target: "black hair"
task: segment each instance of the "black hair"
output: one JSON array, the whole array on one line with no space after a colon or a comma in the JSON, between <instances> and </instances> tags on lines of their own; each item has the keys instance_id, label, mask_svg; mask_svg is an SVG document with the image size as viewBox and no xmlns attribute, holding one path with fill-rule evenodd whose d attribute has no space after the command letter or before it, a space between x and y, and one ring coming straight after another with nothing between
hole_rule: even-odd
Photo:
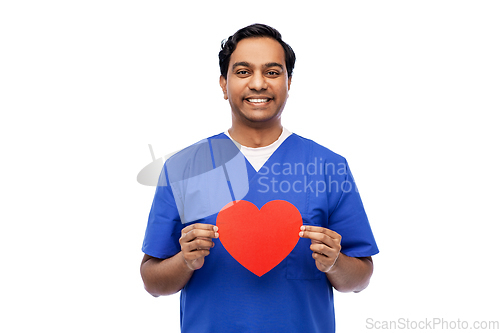
<instances>
[{"instance_id":1,"label":"black hair","mask_svg":"<svg viewBox=\"0 0 500 333\"><path fill-rule=\"evenodd\" d=\"M223 77L227 79L227 74L231 55L236 48L237 43L243 39L258 37L269 37L279 42L284 49L285 57L285 63L288 75L291 78L296 58L293 49L288 44L283 41L280 33L275 29L269 26L262 24L253 24L239 30L233 35L221 42L221 49L219 53L219 63L221 74Z\"/></svg>"}]
</instances>

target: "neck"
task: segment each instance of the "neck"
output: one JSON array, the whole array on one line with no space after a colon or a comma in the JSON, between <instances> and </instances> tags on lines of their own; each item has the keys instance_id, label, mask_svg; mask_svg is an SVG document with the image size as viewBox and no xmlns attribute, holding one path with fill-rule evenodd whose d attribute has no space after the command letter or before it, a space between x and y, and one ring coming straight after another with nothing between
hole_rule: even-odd
<instances>
[{"instance_id":1,"label":"neck","mask_svg":"<svg viewBox=\"0 0 500 333\"><path fill-rule=\"evenodd\" d=\"M280 122L278 126L274 126L267 128L255 128L243 126L235 126L234 122L232 126L228 131L232 138L242 145L248 147L254 148L263 147L267 146L278 140L282 132L283 128Z\"/></svg>"}]
</instances>

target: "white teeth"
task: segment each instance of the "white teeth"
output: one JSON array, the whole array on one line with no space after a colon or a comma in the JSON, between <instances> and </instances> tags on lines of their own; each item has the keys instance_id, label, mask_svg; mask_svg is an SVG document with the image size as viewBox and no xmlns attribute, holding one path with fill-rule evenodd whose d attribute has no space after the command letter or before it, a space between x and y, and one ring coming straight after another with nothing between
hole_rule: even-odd
<instances>
[{"instance_id":1,"label":"white teeth","mask_svg":"<svg viewBox=\"0 0 500 333\"><path fill-rule=\"evenodd\" d=\"M261 103L266 102L270 99L248 99L249 102L254 103Z\"/></svg>"}]
</instances>

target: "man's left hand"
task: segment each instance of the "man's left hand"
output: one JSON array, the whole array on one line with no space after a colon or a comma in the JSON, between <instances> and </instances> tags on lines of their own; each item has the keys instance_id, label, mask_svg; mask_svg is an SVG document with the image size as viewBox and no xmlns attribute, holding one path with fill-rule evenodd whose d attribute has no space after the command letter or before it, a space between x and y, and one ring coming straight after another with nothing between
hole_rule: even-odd
<instances>
[{"instance_id":1,"label":"man's left hand","mask_svg":"<svg viewBox=\"0 0 500 333\"><path fill-rule=\"evenodd\" d=\"M303 225L299 234L300 237L312 239L310 248L313 252L312 257L315 259L317 268L324 273L330 272L333 268L339 256L341 248L340 241L341 243L341 236L336 232L326 228L314 226L307 226Z\"/></svg>"}]
</instances>

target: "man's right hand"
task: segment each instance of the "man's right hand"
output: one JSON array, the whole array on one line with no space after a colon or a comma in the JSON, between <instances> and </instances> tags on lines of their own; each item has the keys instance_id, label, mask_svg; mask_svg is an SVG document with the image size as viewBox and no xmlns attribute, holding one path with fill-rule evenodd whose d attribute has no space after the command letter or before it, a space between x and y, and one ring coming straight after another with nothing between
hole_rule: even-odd
<instances>
[{"instance_id":1,"label":"man's right hand","mask_svg":"<svg viewBox=\"0 0 500 333\"><path fill-rule=\"evenodd\" d=\"M210 224L197 223L188 226L183 229L182 230L181 238L179 240L182 255L187 266L192 270L196 270L202 267L204 263L204 258L210 253L210 249L214 246L212 239L219 237L218 231L218 227Z\"/></svg>"}]
</instances>

